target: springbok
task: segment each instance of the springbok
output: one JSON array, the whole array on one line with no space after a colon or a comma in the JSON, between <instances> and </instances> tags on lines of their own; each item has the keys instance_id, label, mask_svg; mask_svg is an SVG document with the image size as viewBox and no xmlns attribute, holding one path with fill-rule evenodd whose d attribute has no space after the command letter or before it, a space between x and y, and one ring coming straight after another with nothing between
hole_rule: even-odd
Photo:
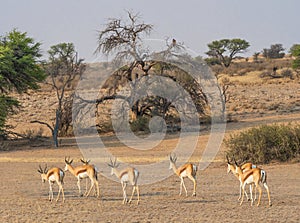
<instances>
[{"instance_id":1,"label":"springbok","mask_svg":"<svg viewBox=\"0 0 300 223\"><path fill-rule=\"evenodd\" d=\"M97 199L100 195L99 186L96 169L94 165L87 164L75 167L75 168L71 165L73 161L74 160L70 160L70 158L65 158L65 162L66 166L65 167L65 171L69 171L68 170L78 179L77 184L79 191L79 195L82 196L80 185L80 181L85 178L89 178L91 182L91 186L88 192L84 194L87 198L95 185L97 193L96 191Z\"/></svg>"},{"instance_id":2,"label":"springbok","mask_svg":"<svg viewBox=\"0 0 300 223\"><path fill-rule=\"evenodd\" d=\"M119 164L117 164L117 160L116 157L114 161L113 162L110 158L110 163L107 163L108 166L111 167L111 175L116 175L120 180L122 186L123 194L123 204L130 203L131 203L135 190L137 191L137 204L139 204L140 199L140 195L139 188L137 183L139 175L139 174L138 170L132 167L128 167L122 170L117 170ZM127 199L126 190L127 183L130 183L133 187L131 196L129 200Z\"/></svg>"},{"instance_id":3,"label":"springbok","mask_svg":"<svg viewBox=\"0 0 300 223\"><path fill-rule=\"evenodd\" d=\"M42 182L44 182L48 181L49 183L49 201L51 201L52 203L53 198L53 194L52 185L56 182L59 188L58 194L57 196L56 203L59 199L60 193L62 193L63 201L64 203L65 201L63 185L63 180L65 175L63 170L59 168L55 167L50 169L50 170L47 169L47 165L45 165L44 171L41 166L40 164L39 167L38 172L41 174Z\"/></svg>"},{"instance_id":4,"label":"springbok","mask_svg":"<svg viewBox=\"0 0 300 223\"><path fill-rule=\"evenodd\" d=\"M178 168L176 166L176 162L177 158L175 154L172 156L171 154L169 157L170 161L170 165L169 169L173 169L174 173L181 179L180 187L180 191L179 195L183 194L182 193L182 186L184 187L186 194L186 196L188 196L186 187L184 183L184 178L188 177L192 182L193 180L194 187L192 196L196 196L196 179L197 167L196 165L191 163L187 163L183 165Z\"/></svg>"},{"instance_id":5,"label":"springbok","mask_svg":"<svg viewBox=\"0 0 300 223\"><path fill-rule=\"evenodd\" d=\"M231 173L230 172L239 180L239 177L237 173L236 174L236 169L235 165L230 162L228 156L229 155L226 155L227 163L227 174ZM253 168L256 168L256 165L253 164L249 162L244 164L241 167L242 172L244 172ZM252 194L252 193L250 194L251 198L249 199L247 192L245 190L245 194L248 201L253 199ZM238 200L242 199L241 198L241 195L242 189L240 186L240 191ZM252 191L252 184L249 185L250 191ZM254 200L256 200L256 189L255 191L255 195Z\"/></svg>"},{"instance_id":6,"label":"springbok","mask_svg":"<svg viewBox=\"0 0 300 223\"><path fill-rule=\"evenodd\" d=\"M254 183L256 188L258 188L259 192L259 196L257 206L261 205L260 204L262 194L262 190L260 184L261 182L267 191L269 203L269 207L270 206L272 205L270 197L270 193L266 180L267 180L267 176L265 171L259 168L254 168L247 171L243 172L240 166L235 162L236 164L236 171L234 171L238 174L240 182L240 186L242 189L242 196L241 200L240 205L242 205L244 197L244 193L246 184L252 184ZM251 207L253 204L253 198L251 201ZM250 191L251 193L253 192L251 191Z\"/></svg>"},{"instance_id":7,"label":"springbok","mask_svg":"<svg viewBox=\"0 0 300 223\"><path fill-rule=\"evenodd\" d=\"M80 161L85 165L89 165L91 160L89 158L88 160L84 158L80 158ZM86 188L85 195L87 193L88 189L88 183L89 179L87 177L86 179ZM92 164L91 165L95 167L96 173L97 175L98 173L98 171L96 166ZM96 188L97 187L94 187L95 191L95 195L97 193Z\"/></svg>"}]
</instances>

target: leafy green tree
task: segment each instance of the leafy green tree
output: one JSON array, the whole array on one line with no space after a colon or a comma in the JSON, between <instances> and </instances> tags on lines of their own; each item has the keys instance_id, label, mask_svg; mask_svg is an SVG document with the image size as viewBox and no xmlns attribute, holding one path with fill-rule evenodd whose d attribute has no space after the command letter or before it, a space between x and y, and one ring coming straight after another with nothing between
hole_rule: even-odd
<instances>
[{"instance_id":1,"label":"leafy green tree","mask_svg":"<svg viewBox=\"0 0 300 223\"><path fill-rule=\"evenodd\" d=\"M7 95L12 91L15 91L21 94L29 89L38 89L39 87L38 83L44 80L45 76L41 64L40 58L41 56L40 49L41 43L35 42L33 38L27 36L26 32L22 33L15 29L5 35L0 37L0 111L0 134L5 136L5 123L7 116L13 112L15 107L19 104L17 100Z\"/></svg>"},{"instance_id":2,"label":"leafy green tree","mask_svg":"<svg viewBox=\"0 0 300 223\"><path fill-rule=\"evenodd\" d=\"M269 49L266 48L262 50L264 51L262 52L264 57L270 59L275 59L282 58L286 55L285 54L283 51L285 50L282 45L283 44L275 44L271 45Z\"/></svg>"},{"instance_id":3,"label":"leafy green tree","mask_svg":"<svg viewBox=\"0 0 300 223\"><path fill-rule=\"evenodd\" d=\"M0 94L0 112L1 110L0 117L0 136L1 138L6 136L7 132L5 130L6 124L5 126L7 116L13 113L15 108L19 106L19 102L15 99L11 97L7 96L3 94Z\"/></svg>"},{"instance_id":4,"label":"leafy green tree","mask_svg":"<svg viewBox=\"0 0 300 223\"><path fill-rule=\"evenodd\" d=\"M295 58L292 63L292 68L298 72L299 74L300 70L300 44L294 44L290 49L290 51L291 55Z\"/></svg>"},{"instance_id":5,"label":"leafy green tree","mask_svg":"<svg viewBox=\"0 0 300 223\"><path fill-rule=\"evenodd\" d=\"M209 51L205 53L210 57L218 59L223 66L228 67L229 67L233 59L235 59L237 54L244 53L250 45L246 40L236 38L234 39L223 39L214 41L208 44Z\"/></svg>"},{"instance_id":6,"label":"leafy green tree","mask_svg":"<svg viewBox=\"0 0 300 223\"><path fill-rule=\"evenodd\" d=\"M38 120L31 121L33 123L37 123L45 125L51 130L52 135L55 147L58 147L58 135L66 135L70 125L72 121L71 113L72 101L73 94L66 95L66 91L71 88L73 83L81 76L85 68L85 64L83 63L83 59L79 59L73 43L61 43L56 45L51 46L49 52L48 50L49 57L48 61L45 66L45 72L49 78L47 84L51 85L54 90L55 90L57 98L57 105L54 123L48 123L44 121Z\"/></svg>"}]
</instances>

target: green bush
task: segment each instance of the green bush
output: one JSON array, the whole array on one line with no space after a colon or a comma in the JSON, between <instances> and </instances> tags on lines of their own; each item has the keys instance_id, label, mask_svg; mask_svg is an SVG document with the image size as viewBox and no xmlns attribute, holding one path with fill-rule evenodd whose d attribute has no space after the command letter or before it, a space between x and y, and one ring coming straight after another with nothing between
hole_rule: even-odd
<instances>
[{"instance_id":1,"label":"green bush","mask_svg":"<svg viewBox=\"0 0 300 223\"><path fill-rule=\"evenodd\" d=\"M243 162L247 161L259 164L264 164L268 163L272 161L280 161L282 162L290 160L294 158L299 157L300 151L300 125L278 125L263 125L259 127L252 128L246 131L240 133L236 135L232 135L229 139L224 142L229 149L228 154L230 157L234 156L236 160L243 161Z\"/></svg>"},{"instance_id":2,"label":"green bush","mask_svg":"<svg viewBox=\"0 0 300 223\"><path fill-rule=\"evenodd\" d=\"M131 127L130 125L132 131L135 132L143 131L144 132L150 132L149 127L149 122L148 118L144 117L138 117L136 120L131 123Z\"/></svg>"},{"instance_id":3,"label":"green bush","mask_svg":"<svg viewBox=\"0 0 300 223\"><path fill-rule=\"evenodd\" d=\"M221 65L221 63L219 59L217 58L206 58L204 59L207 64L211 66L214 65Z\"/></svg>"}]
</instances>

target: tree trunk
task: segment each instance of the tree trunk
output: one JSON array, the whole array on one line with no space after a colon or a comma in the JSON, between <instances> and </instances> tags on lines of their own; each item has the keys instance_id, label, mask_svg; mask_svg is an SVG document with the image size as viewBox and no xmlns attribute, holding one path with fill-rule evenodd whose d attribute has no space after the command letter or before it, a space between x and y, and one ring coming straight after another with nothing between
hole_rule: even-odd
<instances>
[{"instance_id":1,"label":"tree trunk","mask_svg":"<svg viewBox=\"0 0 300 223\"><path fill-rule=\"evenodd\" d=\"M59 147L58 142L58 134L59 130L60 116L61 112L58 108L56 111L56 115L55 124L53 130L53 134L52 132L53 137L54 145L56 148Z\"/></svg>"}]
</instances>

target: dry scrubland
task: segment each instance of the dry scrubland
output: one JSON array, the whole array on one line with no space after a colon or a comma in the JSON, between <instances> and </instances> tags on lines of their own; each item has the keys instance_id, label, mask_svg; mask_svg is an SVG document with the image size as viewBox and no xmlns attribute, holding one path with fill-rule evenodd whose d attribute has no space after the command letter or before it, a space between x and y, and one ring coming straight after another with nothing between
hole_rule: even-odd
<instances>
[{"instance_id":1,"label":"dry scrubland","mask_svg":"<svg viewBox=\"0 0 300 223\"><path fill-rule=\"evenodd\" d=\"M0 152L1 181L0 186L0 216L1 222L300 222L300 192L299 163L274 163L263 166L268 174L268 184L270 188L273 206L269 208L265 189L260 207L250 207L250 202L245 201L241 207L237 201L239 184L237 180L231 175L226 175L226 165L224 158L225 147L223 144L215 160L207 169L199 171L197 177L197 197L192 197L192 183L186 179L189 197L178 197L180 179L174 175L160 182L154 184L141 186L141 201L139 207L134 202L130 205L122 205L122 193L120 183L109 180L103 176L99 176L101 199L78 197L76 180L70 173L66 173L65 182L66 203L51 203L47 200L48 184L42 184L37 169L39 164L46 163L50 166L64 167L64 156L74 157L76 165L81 154L73 138L65 138L61 140L62 146L58 149L53 149L48 141L30 141L24 140L5 145ZM234 132L265 123L276 123L300 122L300 80L259 78L258 73L252 72L242 76L228 76L233 83L229 90L231 98L227 105L228 111L232 118L239 121L228 123L225 138ZM53 117L55 106L55 93L43 88L37 92L31 92L26 95L19 96L22 106L21 111L10 120L10 124L15 125L15 130L21 133L27 132L31 129L37 132L41 126L34 124L27 124L32 120L39 120L46 121ZM126 148L110 135L101 136L108 143L113 154L121 159L131 156L133 160L143 159L150 163L162 157L166 157L169 152L164 148L174 148L178 140L178 135L174 134L168 136L155 150L142 153ZM204 130L199 138L197 147L190 161L199 160L209 136ZM43 134L49 134L48 130L44 129ZM57 193L57 185L53 189Z\"/></svg>"}]
</instances>

